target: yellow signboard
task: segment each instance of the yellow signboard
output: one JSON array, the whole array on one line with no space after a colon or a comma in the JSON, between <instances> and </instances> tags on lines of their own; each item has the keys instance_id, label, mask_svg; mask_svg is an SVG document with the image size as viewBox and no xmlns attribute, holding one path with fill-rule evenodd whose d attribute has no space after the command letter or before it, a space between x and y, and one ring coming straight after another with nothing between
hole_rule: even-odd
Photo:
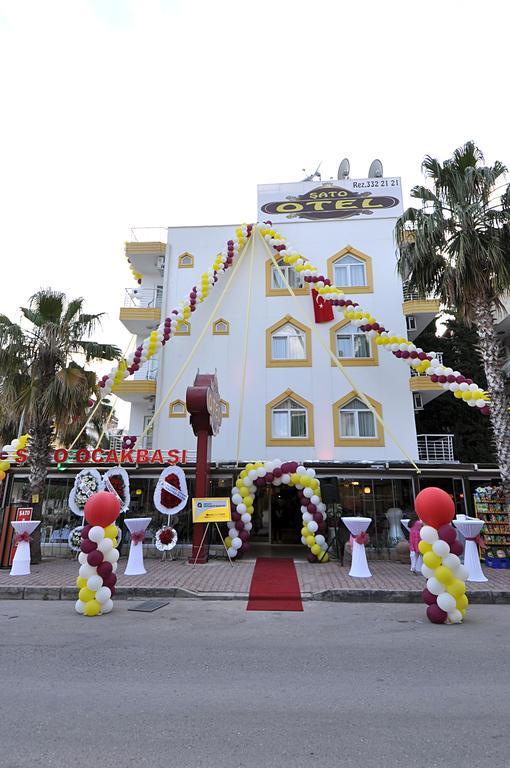
<instances>
[{"instance_id":1,"label":"yellow signboard","mask_svg":"<svg viewBox=\"0 0 510 768\"><path fill-rule=\"evenodd\" d=\"M192 498L192 507L193 523L227 522L231 520L231 513L230 498Z\"/></svg>"}]
</instances>

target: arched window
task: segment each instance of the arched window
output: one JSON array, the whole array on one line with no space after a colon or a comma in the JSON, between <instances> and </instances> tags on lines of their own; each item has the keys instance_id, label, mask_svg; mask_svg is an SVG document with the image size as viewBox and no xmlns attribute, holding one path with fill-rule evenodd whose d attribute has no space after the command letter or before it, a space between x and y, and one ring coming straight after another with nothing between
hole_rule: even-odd
<instances>
[{"instance_id":1,"label":"arched window","mask_svg":"<svg viewBox=\"0 0 510 768\"><path fill-rule=\"evenodd\" d=\"M187 252L183 252L178 258L178 268L192 268L194 265L194 259L193 255Z\"/></svg>"},{"instance_id":2,"label":"arched window","mask_svg":"<svg viewBox=\"0 0 510 768\"><path fill-rule=\"evenodd\" d=\"M223 319L224 318L220 318L213 323L213 335L228 335L229 333L230 326L229 322Z\"/></svg>"},{"instance_id":3,"label":"arched window","mask_svg":"<svg viewBox=\"0 0 510 768\"><path fill-rule=\"evenodd\" d=\"M328 259L328 276L338 288L346 289L346 292L355 293L369 293L373 292L373 284L372 261L370 257L355 248L351 246L347 246L336 254Z\"/></svg>"},{"instance_id":4,"label":"arched window","mask_svg":"<svg viewBox=\"0 0 510 768\"><path fill-rule=\"evenodd\" d=\"M311 367L311 332L309 328L289 315L287 315L266 330L266 367Z\"/></svg>"},{"instance_id":5,"label":"arched window","mask_svg":"<svg viewBox=\"0 0 510 768\"><path fill-rule=\"evenodd\" d=\"M178 399L173 401L169 404L169 417L178 418L182 418L187 415L186 406L183 400Z\"/></svg>"},{"instance_id":6,"label":"arched window","mask_svg":"<svg viewBox=\"0 0 510 768\"><path fill-rule=\"evenodd\" d=\"M229 416L229 403L221 398L220 402L222 415L222 418L228 418Z\"/></svg>"},{"instance_id":7,"label":"arched window","mask_svg":"<svg viewBox=\"0 0 510 768\"><path fill-rule=\"evenodd\" d=\"M335 446L384 446L384 432L381 424L375 415L374 410L382 418L382 409L380 404L372 398L367 396L372 409L354 392L350 392L333 405L334 432Z\"/></svg>"},{"instance_id":8,"label":"arched window","mask_svg":"<svg viewBox=\"0 0 510 768\"><path fill-rule=\"evenodd\" d=\"M180 325L178 329L174 333L174 335L181 336L189 336L191 333L191 326L189 322L184 320L183 320Z\"/></svg>"},{"instance_id":9,"label":"arched window","mask_svg":"<svg viewBox=\"0 0 510 768\"><path fill-rule=\"evenodd\" d=\"M314 444L313 423L313 405L289 389L266 405L266 445L305 445L309 446Z\"/></svg>"},{"instance_id":10,"label":"arched window","mask_svg":"<svg viewBox=\"0 0 510 768\"><path fill-rule=\"evenodd\" d=\"M369 340L367 336L357 327L352 324L349 324L336 331L336 347L335 352L338 358L352 358L356 359L363 358L369 358L371 354Z\"/></svg>"},{"instance_id":11,"label":"arched window","mask_svg":"<svg viewBox=\"0 0 510 768\"><path fill-rule=\"evenodd\" d=\"M304 282L301 276L292 265L287 265L281 257L277 262L281 270L277 269L271 259L266 260L266 296L284 296L289 294L282 272L293 291L297 295L308 294L308 284Z\"/></svg>"}]
</instances>

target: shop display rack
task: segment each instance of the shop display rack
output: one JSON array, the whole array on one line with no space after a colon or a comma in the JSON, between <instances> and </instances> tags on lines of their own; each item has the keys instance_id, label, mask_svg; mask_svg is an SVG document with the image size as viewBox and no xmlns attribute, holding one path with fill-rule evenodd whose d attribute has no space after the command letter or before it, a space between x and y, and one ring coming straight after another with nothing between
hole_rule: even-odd
<instances>
[{"instance_id":1,"label":"shop display rack","mask_svg":"<svg viewBox=\"0 0 510 768\"><path fill-rule=\"evenodd\" d=\"M477 488L474 494L476 516L483 520L485 524L481 532L482 540L479 545L480 557L487 566L495 568L510 568L510 530L508 510L500 488L490 487L486 488Z\"/></svg>"}]
</instances>

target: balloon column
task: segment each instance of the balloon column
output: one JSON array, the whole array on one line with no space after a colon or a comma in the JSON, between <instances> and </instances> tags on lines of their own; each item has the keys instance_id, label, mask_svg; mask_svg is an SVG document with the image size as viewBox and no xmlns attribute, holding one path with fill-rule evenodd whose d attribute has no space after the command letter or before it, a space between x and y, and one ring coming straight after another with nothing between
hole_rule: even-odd
<instances>
[{"instance_id":1,"label":"balloon column","mask_svg":"<svg viewBox=\"0 0 510 768\"><path fill-rule=\"evenodd\" d=\"M119 555L116 545L118 530L114 523L120 512L120 501L113 493L102 491L90 497L84 507L84 516L88 524L82 530L81 552L78 557L80 564L79 575L75 583L79 589L79 596L75 606L76 611L87 616L109 613L113 608L112 598L115 593L117 563Z\"/></svg>"},{"instance_id":2,"label":"balloon column","mask_svg":"<svg viewBox=\"0 0 510 768\"><path fill-rule=\"evenodd\" d=\"M15 455L17 450L22 450L26 448L29 438L29 434L24 435L15 439L9 444L3 446L1 453L7 457L0 460L0 483L5 479L6 475L10 468L11 462L15 460Z\"/></svg>"},{"instance_id":3,"label":"balloon column","mask_svg":"<svg viewBox=\"0 0 510 768\"><path fill-rule=\"evenodd\" d=\"M459 559L463 552L463 546L457 538L457 531L451 524L455 510L454 504L450 496L440 488L430 487L421 491L416 498L415 509L423 525L420 531L419 549L423 557L422 573L427 579L427 584L422 593L423 600L427 605L427 616L430 621L437 624L462 622L468 605L465 583L469 572Z\"/></svg>"}]
</instances>

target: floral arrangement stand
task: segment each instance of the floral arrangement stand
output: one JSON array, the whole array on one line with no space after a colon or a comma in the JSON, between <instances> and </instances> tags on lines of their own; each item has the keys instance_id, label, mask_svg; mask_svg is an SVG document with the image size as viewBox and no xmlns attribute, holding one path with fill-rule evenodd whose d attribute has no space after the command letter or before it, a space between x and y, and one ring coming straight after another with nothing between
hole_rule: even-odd
<instances>
[{"instance_id":1,"label":"floral arrangement stand","mask_svg":"<svg viewBox=\"0 0 510 768\"><path fill-rule=\"evenodd\" d=\"M452 521L454 525L465 538L464 564L468 571L467 581L476 582L487 582L488 580L484 574L481 567L478 549L478 542L480 531L484 525L484 521L472 519L468 520L464 520L460 518L457 518Z\"/></svg>"},{"instance_id":2,"label":"floral arrangement stand","mask_svg":"<svg viewBox=\"0 0 510 768\"><path fill-rule=\"evenodd\" d=\"M30 566L31 559L30 554L30 535L40 524L41 520L33 520L29 521L11 521L11 525L14 529L16 533L15 543L16 549L13 560L10 575L15 576L29 575L31 573Z\"/></svg>"},{"instance_id":3,"label":"floral arrangement stand","mask_svg":"<svg viewBox=\"0 0 510 768\"><path fill-rule=\"evenodd\" d=\"M143 542L146 530L152 518L146 517L144 518L128 518L124 520L126 526L130 532L131 538L128 561L123 575L142 575L146 573L144 566L143 553Z\"/></svg>"},{"instance_id":4,"label":"floral arrangement stand","mask_svg":"<svg viewBox=\"0 0 510 768\"><path fill-rule=\"evenodd\" d=\"M169 552L176 546L178 539L177 531L168 523L156 532L154 544L158 551L162 552L162 559L166 560L168 551ZM169 522L170 517L168 517Z\"/></svg>"},{"instance_id":5,"label":"floral arrangement stand","mask_svg":"<svg viewBox=\"0 0 510 768\"><path fill-rule=\"evenodd\" d=\"M365 550L366 532L373 519L365 517L342 517L341 519L348 529L351 534L354 538L351 565L349 576L357 578L370 578L372 575L369 569Z\"/></svg>"}]
</instances>

